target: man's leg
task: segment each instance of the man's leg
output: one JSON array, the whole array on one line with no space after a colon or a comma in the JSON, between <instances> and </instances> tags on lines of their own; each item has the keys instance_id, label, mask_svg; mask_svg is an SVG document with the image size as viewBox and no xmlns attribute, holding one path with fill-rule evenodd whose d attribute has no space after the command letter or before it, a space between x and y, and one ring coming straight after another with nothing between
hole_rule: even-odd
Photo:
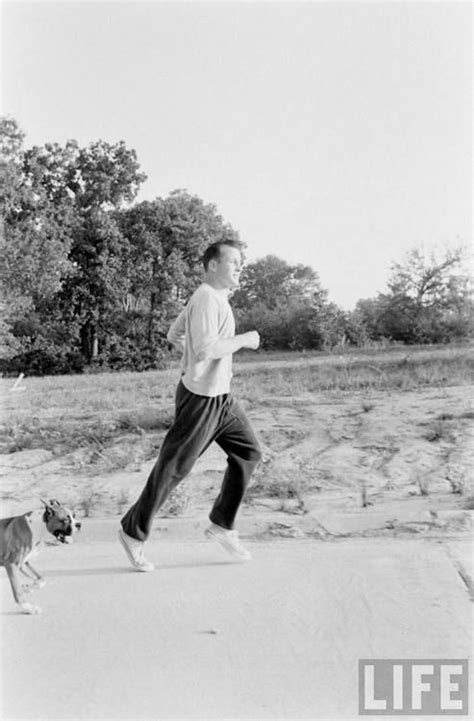
<instances>
[{"instance_id":1,"label":"man's leg","mask_svg":"<svg viewBox=\"0 0 474 721\"><path fill-rule=\"evenodd\" d=\"M219 432L215 439L218 444L227 454L227 466L220 492L214 504L209 517L214 524L228 530L233 529L235 518L251 476L255 467L261 458L261 452L257 438L249 420L240 406L229 395L227 403L226 411L223 415Z\"/></svg>"},{"instance_id":2,"label":"man's leg","mask_svg":"<svg viewBox=\"0 0 474 721\"><path fill-rule=\"evenodd\" d=\"M212 398L191 394L180 382L176 396L176 413L174 421L163 442L158 459L139 498L121 520L123 531L132 538L144 542L149 535L154 517L172 490L191 470L197 459L213 440L218 427L224 396Z\"/></svg>"}]
</instances>

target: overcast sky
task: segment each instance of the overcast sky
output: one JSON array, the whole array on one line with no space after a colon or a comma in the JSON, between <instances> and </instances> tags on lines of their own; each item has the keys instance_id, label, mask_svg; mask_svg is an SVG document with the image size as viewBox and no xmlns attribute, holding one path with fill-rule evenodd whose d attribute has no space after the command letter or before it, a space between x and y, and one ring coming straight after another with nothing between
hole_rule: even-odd
<instances>
[{"instance_id":1,"label":"overcast sky","mask_svg":"<svg viewBox=\"0 0 474 721\"><path fill-rule=\"evenodd\" d=\"M408 249L417 246L425 249L470 242L472 223L471 77L472 47L471 3L448 2L278 2L22 2L2 2L2 113L14 116L26 134L25 146L75 138L82 146L100 138L110 142L121 140L136 150L141 167L148 177L138 200L167 196L172 189L183 188L214 204L247 244L249 260L272 253L290 262L308 264L317 270L331 300L345 308L385 290L391 261L401 260Z\"/></svg>"}]
</instances>

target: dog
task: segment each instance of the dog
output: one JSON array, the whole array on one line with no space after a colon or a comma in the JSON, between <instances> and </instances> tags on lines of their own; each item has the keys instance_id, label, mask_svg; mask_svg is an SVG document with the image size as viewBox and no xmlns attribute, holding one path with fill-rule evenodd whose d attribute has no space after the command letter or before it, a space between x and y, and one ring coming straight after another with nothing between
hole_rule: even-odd
<instances>
[{"instance_id":1,"label":"dog","mask_svg":"<svg viewBox=\"0 0 474 721\"><path fill-rule=\"evenodd\" d=\"M24 593L29 591L33 588L40 588L44 586L45 582L41 576L30 564L30 558L38 553L39 549L46 539L48 532L62 543L71 543L73 534L81 529L81 523L76 522L73 512L58 501L53 499L48 502L41 499L44 508L31 511L22 515L0 519L0 565L4 566L8 575L15 601L25 614L36 614L41 612L40 607L24 601ZM19 585L18 570L34 582L24 586Z\"/></svg>"}]
</instances>

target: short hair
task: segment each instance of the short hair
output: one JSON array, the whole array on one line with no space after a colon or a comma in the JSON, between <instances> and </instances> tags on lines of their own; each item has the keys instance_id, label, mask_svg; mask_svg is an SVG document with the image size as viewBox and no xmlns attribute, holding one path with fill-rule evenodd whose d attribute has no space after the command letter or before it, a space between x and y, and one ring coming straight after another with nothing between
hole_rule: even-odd
<instances>
[{"instance_id":1,"label":"short hair","mask_svg":"<svg viewBox=\"0 0 474 721\"><path fill-rule=\"evenodd\" d=\"M207 270L209 265L209 261L216 259L216 260L220 258L221 248L223 246L227 246L235 248L242 253L242 244L238 241L230 239L220 240L213 243L206 249L202 257L202 262L205 270Z\"/></svg>"}]
</instances>

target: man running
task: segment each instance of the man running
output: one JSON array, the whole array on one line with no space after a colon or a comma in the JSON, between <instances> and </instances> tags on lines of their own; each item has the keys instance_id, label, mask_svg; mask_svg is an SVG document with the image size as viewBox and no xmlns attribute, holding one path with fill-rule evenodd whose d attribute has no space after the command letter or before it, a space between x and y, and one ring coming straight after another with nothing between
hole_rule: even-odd
<instances>
[{"instance_id":1,"label":"man running","mask_svg":"<svg viewBox=\"0 0 474 721\"><path fill-rule=\"evenodd\" d=\"M149 536L154 517L170 493L191 470L199 456L215 441L227 455L227 464L220 492L209 515L211 524L205 533L207 537L220 543L227 551L240 560L250 560L250 554L240 543L237 531L233 530L235 518L251 475L261 456L259 445L249 420L230 392L230 384L232 373L232 354L243 348L258 349L260 341L257 331L235 335L235 322L228 300L229 291L238 286L242 263L240 244L235 241L227 240L214 243L206 249L203 257L204 280L169 330L168 340L183 352L181 378L176 392L174 421L163 442L158 459L139 498L122 519L119 538L132 565L139 571L151 571L155 566L144 557L144 544Z\"/></svg>"}]
</instances>

